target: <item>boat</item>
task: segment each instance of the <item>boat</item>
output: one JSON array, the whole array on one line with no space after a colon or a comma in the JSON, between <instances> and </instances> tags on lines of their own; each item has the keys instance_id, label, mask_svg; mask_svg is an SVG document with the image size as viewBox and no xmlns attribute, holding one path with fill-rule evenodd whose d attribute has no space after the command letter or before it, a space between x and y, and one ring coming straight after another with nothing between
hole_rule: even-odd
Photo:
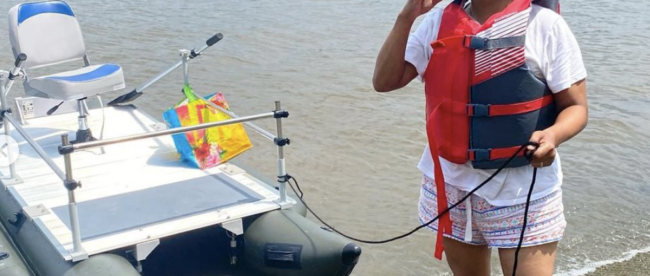
<instances>
[{"instance_id":1,"label":"boat","mask_svg":"<svg viewBox=\"0 0 650 276\"><path fill-rule=\"evenodd\" d=\"M351 274L360 257L361 247L306 218L306 211L289 185L283 150L290 142L282 133L282 123L290 114L277 102L268 112L247 116L240 116L222 108L232 119L171 129L131 103L144 94L144 90L178 68L183 67L184 83L188 83L188 64L224 37L220 34L215 35L193 50L181 50L179 61L144 84L104 105L100 94L125 89L123 68L114 64L91 64L76 15L65 1L45 1L19 4L9 11L9 38L16 61L12 69L0 72L0 116L3 120L0 146L0 276L70 276L91 275L96 276L177 275L346 276ZM179 161L171 134L241 123L269 139L278 152L278 174L275 181L234 160L202 171ZM37 67L57 68L62 63L79 64L78 69L35 77ZM274 134L254 125L252 120L275 120L277 128ZM26 94L9 100L7 95L16 81L22 81Z\"/></svg>"}]
</instances>

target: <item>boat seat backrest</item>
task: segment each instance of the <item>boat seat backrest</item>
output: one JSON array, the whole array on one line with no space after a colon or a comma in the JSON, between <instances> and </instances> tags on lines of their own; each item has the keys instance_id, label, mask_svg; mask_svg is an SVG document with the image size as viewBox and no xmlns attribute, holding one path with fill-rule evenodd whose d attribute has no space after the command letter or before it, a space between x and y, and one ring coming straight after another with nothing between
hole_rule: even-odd
<instances>
[{"instance_id":1,"label":"boat seat backrest","mask_svg":"<svg viewBox=\"0 0 650 276\"><path fill-rule=\"evenodd\" d=\"M23 52L28 57L23 68L29 69L53 65L83 59L86 54L85 45L80 26L75 14L67 3L62 1L45 1L40 2L25 3L14 6L9 12L9 35L14 57Z\"/></svg>"}]
</instances>

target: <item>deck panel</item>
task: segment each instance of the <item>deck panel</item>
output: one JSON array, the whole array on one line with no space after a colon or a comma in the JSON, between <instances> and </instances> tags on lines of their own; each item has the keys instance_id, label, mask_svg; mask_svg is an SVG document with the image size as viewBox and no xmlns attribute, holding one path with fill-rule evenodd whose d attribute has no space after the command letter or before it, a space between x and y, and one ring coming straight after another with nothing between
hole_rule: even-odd
<instances>
[{"instance_id":1,"label":"deck panel","mask_svg":"<svg viewBox=\"0 0 650 276\"><path fill-rule=\"evenodd\" d=\"M84 249L92 255L229 221L281 208L277 191L265 183L246 174L225 175L223 168L235 165L225 164L203 171L179 162L171 137L160 137L104 147L104 154L99 148L72 154L73 178L84 185L75 192L79 209ZM23 207L44 205L50 213L37 217L34 221L66 260L71 260L72 239L67 214L68 193L59 178L15 130L12 135L20 144L20 155L15 164L17 172L24 182L7 188ZM77 124L76 113L71 113L29 120L25 128L60 168L64 171L63 160L57 150L62 134L68 133L73 140ZM147 115L132 107L106 108L105 138L119 137L153 131L158 122ZM91 110L88 120L94 135L98 136L102 118L100 110ZM8 176L8 168L0 168L1 175ZM200 204L191 206L192 199L196 199ZM100 212L104 208L113 208L109 211ZM169 202L175 197L178 202ZM96 224L105 222L104 227Z\"/></svg>"}]
</instances>

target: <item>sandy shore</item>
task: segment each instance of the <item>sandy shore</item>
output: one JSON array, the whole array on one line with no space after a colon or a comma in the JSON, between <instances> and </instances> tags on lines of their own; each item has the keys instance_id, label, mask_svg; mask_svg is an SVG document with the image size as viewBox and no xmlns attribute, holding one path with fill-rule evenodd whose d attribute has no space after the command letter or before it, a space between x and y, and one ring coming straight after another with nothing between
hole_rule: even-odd
<instances>
[{"instance_id":1,"label":"sandy shore","mask_svg":"<svg viewBox=\"0 0 650 276\"><path fill-rule=\"evenodd\" d=\"M594 272L587 274L587 276L645 276L650 275L650 252L646 253L639 254L632 259L631 260L613 264L604 266L599 268Z\"/></svg>"}]
</instances>

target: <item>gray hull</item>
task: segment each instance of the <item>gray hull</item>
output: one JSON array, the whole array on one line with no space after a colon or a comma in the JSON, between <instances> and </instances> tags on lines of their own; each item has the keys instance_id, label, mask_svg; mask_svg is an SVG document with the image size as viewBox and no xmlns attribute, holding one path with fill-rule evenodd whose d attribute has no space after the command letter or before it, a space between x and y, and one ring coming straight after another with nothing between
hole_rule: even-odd
<instances>
[{"instance_id":1,"label":"gray hull","mask_svg":"<svg viewBox=\"0 0 650 276\"><path fill-rule=\"evenodd\" d=\"M246 263L254 275L275 276L346 276L350 274L356 265L361 253L361 248L336 234L322 228L307 219L296 212L288 210L270 212L258 218L249 226L244 235Z\"/></svg>"},{"instance_id":2,"label":"gray hull","mask_svg":"<svg viewBox=\"0 0 650 276\"><path fill-rule=\"evenodd\" d=\"M51 276L137 276L140 275L129 262L120 256L105 254L94 256L82 262L76 263L68 262L61 258L59 254L44 235L36 226L32 220L28 219L23 215L16 216L16 214L22 214L18 204L10 196L7 190L3 189L0 193L0 216L3 222L7 222L6 228L8 235L7 239L11 239L18 247L20 252L29 266L34 275ZM17 252L13 256L11 265L13 270L11 272L16 274L3 274L4 270L0 270L0 276L17 276L30 275L27 271L25 264L19 264L19 260ZM5 239L0 239L2 245L9 242ZM14 223L7 223L13 219Z\"/></svg>"},{"instance_id":3,"label":"gray hull","mask_svg":"<svg viewBox=\"0 0 650 276\"><path fill-rule=\"evenodd\" d=\"M224 230L216 226L180 235L161 241L160 247L156 249L148 260L143 262L145 275L165 276L170 275L180 275L191 276L195 275L300 276L348 276L356 264L361 252L360 248L343 238L320 227L304 217L304 206L297 205L289 210L270 212L258 217L252 217L245 220L246 229L243 237L238 244L237 254L240 260L236 268L229 265L229 241ZM132 262L126 261L124 250L116 250L110 254L97 255L78 263L74 263L63 260L32 220L23 217L16 225L7 223L6 228L9 235L0 237L0 245L10 253L11 257L0 262L0 276L25 276L29 275L54 276L140 276ZM4 189L0 194L0 216L3 222L13 219L20 210L17 204ZM291 251L287 255L284 247L276 245L287 245ZM20 249L12 248L9 239L13 241ZM19 252L24 256L25 262L21 260ZM299 254L295 250L299 246Z\"/></svg>"},{"instance_id":4,"label":"gray hull","mask_svg":"<svg viewBox=\"0 0 650 276\"><path fill-rule=\"evenodd\" d=\"M0 276L29 276L28 268L21 256L18 252L13 243L11 243L7 233L3 226L0 223Z\"/></svg>"}]
</instances>

